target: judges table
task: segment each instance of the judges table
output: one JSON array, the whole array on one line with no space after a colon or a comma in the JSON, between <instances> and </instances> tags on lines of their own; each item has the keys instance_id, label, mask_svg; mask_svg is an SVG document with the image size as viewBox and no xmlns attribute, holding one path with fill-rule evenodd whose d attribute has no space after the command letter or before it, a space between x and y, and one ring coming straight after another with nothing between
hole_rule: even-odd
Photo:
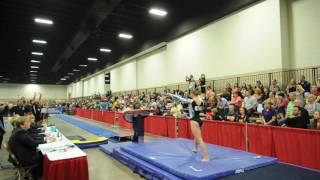
<instances>
[{"instance_id":1,"label":"judges table","mask_svg":"<svg viewBox=\"0 0 320 180\"><path fill-rule=\"evenodd\" d=\"M46 180L89 180L88 168L87 155L80 149L70 141L54 127L47 127L46 133L50 134L56 138L56 141L52 143L44 144L39 145L38 148L44 156L43 161L43 179Z\"/></svg>"}]
</instances>

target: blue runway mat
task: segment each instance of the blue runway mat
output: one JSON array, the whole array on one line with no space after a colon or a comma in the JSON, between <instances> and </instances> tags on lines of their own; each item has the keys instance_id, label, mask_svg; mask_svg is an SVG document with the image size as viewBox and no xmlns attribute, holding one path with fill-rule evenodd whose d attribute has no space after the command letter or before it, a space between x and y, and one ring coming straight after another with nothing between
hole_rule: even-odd
<instances>
[{"instance_id":1,"label":"blue runway mat","mask_svg":"<svg viewBox=\"0 0 320 180\"><path fill-rule=\"evenodd\" d=\"M125 152L125 153L135 157L173 175L183 179L214 179L243 172L260 167L266 166L277 162L277 158L262 156L242 151L215 145L207 144L207 147L211 161L209 162L201 162L202 154L199 152L195 155L191 150L193 146L193 141L185 139L175 139L173 140L164 140L149 142L142 144L134 144L122 147L118 153Z\"/></svg>"},{"instance_id":2,"label":"blue runway mat","mask_svg":"<svg viewBox=\"0 0 320 180\"><path fill-rule=\"evenodd\" d=\"M76 126L89 132L96 135L96 136L100 137L104 137L108 138L114 136L118 136L118 133L113 132L105 129L98 126L93 125L89 123L84 122L80 120L79 119L68 115L58 114L56 114L52 115L58 119L62 120Z\"/></svg>"}]
</instances>

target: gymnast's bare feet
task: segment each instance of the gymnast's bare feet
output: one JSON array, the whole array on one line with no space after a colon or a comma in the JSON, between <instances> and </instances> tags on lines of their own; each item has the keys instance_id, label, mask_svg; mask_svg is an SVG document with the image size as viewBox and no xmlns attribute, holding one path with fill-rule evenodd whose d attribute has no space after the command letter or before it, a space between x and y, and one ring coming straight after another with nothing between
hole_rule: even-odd
<instances>
[{"instance_id":1,"label":"gymnast's bare feet","mask_svg":"<svg viewBox=\"0 0 320 180\"><path fill-rule=\"evenodd\" d=\"M204 158L200 161L205 162L209 162L210 161L209 157L202 157Z\"/></svg>"},{"instance_id":2,"label":"gymnast's bare feet","mask_svg":"<svg viewBox=\"0 0 320 180\"><path fill-rule=\"evenodd\" d=\"M197 153L198 152L197 149L192 149L192 150L193 153Z\"/></svg>"}]
</instances>

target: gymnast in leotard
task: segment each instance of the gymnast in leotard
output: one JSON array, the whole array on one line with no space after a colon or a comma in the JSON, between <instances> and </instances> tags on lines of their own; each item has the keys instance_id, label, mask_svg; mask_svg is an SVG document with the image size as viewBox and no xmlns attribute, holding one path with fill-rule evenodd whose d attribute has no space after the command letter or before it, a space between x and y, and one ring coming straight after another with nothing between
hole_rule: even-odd
<instances>
[{"instance_id":1,"label":"gymnast in leotard","mask_svg":"<svg viewBox=\"0 0 320 180\"><path fill-rule=\"evenodd\" d=\"M194 147L192 151L197 154L198 146L200 145L203 155L203 159L201 160L205 162L209 161L208 153L206 147L206 146L202 138L201 132L201 128L203 123L201 119L200 118L200 113L203 109L203 105L202 98L201 100L199 89L198 91L197 89L191 92L192 99L186 99L176 95L171 94L167 94L169 95L174 98L175 98L184 103L188 103L189 105L190 122L192 133L194 137L195 141L195 143Z\"/></svg>"}]
</instances>

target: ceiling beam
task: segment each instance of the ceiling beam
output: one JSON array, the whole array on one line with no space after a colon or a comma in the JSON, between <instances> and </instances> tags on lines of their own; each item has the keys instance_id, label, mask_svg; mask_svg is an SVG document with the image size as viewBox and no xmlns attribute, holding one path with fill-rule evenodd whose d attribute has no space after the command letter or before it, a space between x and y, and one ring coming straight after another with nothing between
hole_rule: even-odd
<instances>
[{"instance_id":1,"label":"ceiling beam","mask_svg":"<svg viewBox=\"0 0 320 180\"><path fill-rule=\"evenodd\" d=\"M95 1L91 7L88 11L86 16L84 17L82 22L80 24L78 32L76 32L74 36L63 52L62 52L54 66L52 67L51 72L55 72L59 71L63 64L67 63L68 61L71 57L78 49L89 37L91 33L95 32L101 23L110 15L113 10L121 1L122 0L95 0Z\"/></svg>"}]
</instances>

